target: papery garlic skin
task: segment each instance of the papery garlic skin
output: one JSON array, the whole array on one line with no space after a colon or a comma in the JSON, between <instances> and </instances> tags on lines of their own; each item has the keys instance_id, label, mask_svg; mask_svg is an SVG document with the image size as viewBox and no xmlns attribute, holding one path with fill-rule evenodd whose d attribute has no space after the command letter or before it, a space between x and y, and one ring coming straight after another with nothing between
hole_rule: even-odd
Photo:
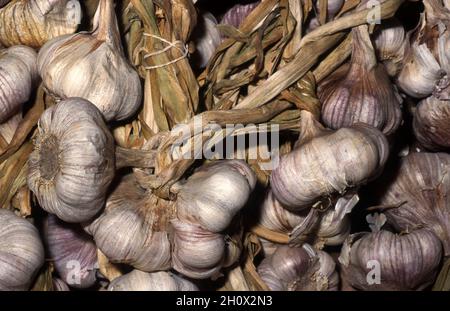
<instances>
[{"instance_id":1,"label":"papery garlic skin","mask_svg":"<svg viewBox=\"0 0 450 311\"><path fill-rule=\"evenodd\" d=\"M10 291L15 290L28 290L34 278L44 263L44 248L40 239L39 233L35 227L26 220L16 215L11 211L4 209L0 209L0 290Z\"/></svg>"},{"instance_id":2,"label":"papery garlic skin","mask_svg":"<svg viewBox=\"0 0 450 311\"><path fill-rule=\"evenodd\" d=\"M80 97L90 101L101 111L107 121L119 121L127 119L136 113L141 103L142 91L139 75L129 63L124 54L120 41L120 37L112 0L101 0L96 15L96 22L93 32L83 32L72 35L61 36L52 40L43 46L38 55L38 69L47 90L54 95L60 98Z\"/></svg>"},{"instance_id":3,"label":"papery garlic skin","mask_svg":"<svg viewBox=\"0 0 450 311\"><path fill-rule=\"evenodd\" d=\"M167 208L168 216L164 216L164 206L159 209L156 208L156 201L139 186L131 174L124 177L118 186L107 199L106 207L101 215L84 229L92 235L98 248L104 253L111 262L126 263L140 270L149 272L170 269L171 248L165 223L169 220L164 218L171 216Z\"/></svg>"},{"instance_id":4,"label":"papery garlic skin","mask_svg":"<svg viewBox=\"0 0 450 311\"><path fill-rule=\"evenodd\" d=\"M21 110L22 106L30 97L38 78L37 68L36 64L37 56L36 52L31 48L24 46L15 46L4 50L0 50L0 83L1 87L0 98L0 123L5 122L16 114Z\"/></svg>"},{"instance_id":5,"label":"papery garlic skin","mask_svg":"<svg viewBox=\"0 0 450 311\"><path fill-rule=\"evenodd\" d=\"M265 258L258 267L257 271L261 278L272 291L329 291L337 290L339 282L339 277L336 271L336 265L331 257L326 253L322 251L317 251L307 244L305 244L301 247L280 246L272 255Z\"/></svg>"},{"instance_id":6,"label":"papery garlic skin","mask_svg":"<svg viewBox=\"0 0 450 311\"><path fill-rule=\"evenodd\" d=\"M437 236L427 229L422 229L403 235L398 235L384 230L373 233L363 233L350 236L344 245L339 260L350 284L354 287L363 290L422 290L433 282L437 273L442 256L442 246ZM368 276L375 265L379 274L374 276L380 279L368 282Z\"/></svg>"},{"instance_id":7,"label":"papery garlic skin","mask_svg":"<svg viewBox=\"0 0 450 311\"><path fill-rule=\"evenodd\" d=\"M63 101L45 110L39 121L37 134L34 143L34 149L28 160L28 185L30 189L36 196L41 207L48 212L57 216L66 222L73 223L89 221L103 208L107 189L113 178L115 167L114 140L106 125L100 112L92 103L80 98L72 98Z\"/></svg>"},{"instance_id":8,"label":"papery garlic skin","mask_svg":"<svg viewBox=\"0 0 450 311\"><path fill-rule=\"evenodd\" d=\"M326 21L331 21L341 9L343 6L345 2L345 0L328 0L327 7L327 17ZM315 29L320 26L320 23L318 17L320 14L319 2L318 1L314 1L315 10L316 14L310 21L307 27L307 32L309 32ZM301 2L304 4L304 1Z\"/></svg>"},{"instance_id":9,"label":"papery garlic skin","mask_svg":"<svg viewBox=\"0 0 450 311\"><path fill-rule=\"evenodd\" d=\"M380 205L394 207L385 212L389 222L399 231L405 231L423 227L432 230L440 239L444 247L445 256L450 256L450 155L445 153L412 153L400 160L400 166L393 177L382 181L384 190L380 195Z\"/></svg>"},{"instance_id":10,"label":"papery garlic skin","mask_svg":"<svg viewBox=\"0 0 450 311\"><path fill-rule=\"evenodd\" d=\"M244 161L236 160L226 160L203 166L198 170L188 179L186 183L181 185L177 197L177 212L178 218L198 224L205 229L212 232L220 232L226 229L239 210L243 208L250 196L256 184L256 176L249 166Z\"/></svg>"},{"instance_id":11,"label":"papery garlic skin","mask_svg":"<svg viewBox=\"0 0 450 311\"><path fill-rule=\"evenodd\" d=\"M414 114L413 129L416 137L420 144L429 150L434 151L444 151L450 149L450 101L442 101L433 96L421 101L416 108Z\"/></svg>"},{"instance_id":12,"label":"papery garlic skin","mask_svg":"<svg viewBox=\"0 0 450 311\"><path fill-rule=\"evenodd\" d=\"M113 280L107 288L108 291L198 291L197 286L191 282L171 273L165 272L160 272L148 273L137 270L134 270Z\"/></svg>"},{"instance_id":13,"label":"papery garlic skin","mask_svg":"<svg viewBox=\"0 0 450 311\"><path fill-rule=\"evenodd\" d=\"M11 2L0 10L0 44L7 47L17 45L24 45L39 49L43 44L52 39L62 35L74 33L81 21L82 15L80 3L76 0L16 0Z\"/></svg>"},{"instance_id":14,"label":"papery garlic skin","mask_svg":"<svg viewBox=\"0 0 450 311\"><path fill-rule=\"evenodd\" d=\"M350 64L345 64L323 81L318 88L318 97L323 104L322 109L322 119L325 125L333 129L348 127L356 123L364 123L380 129L384 134L389 135L396 131L402 120L399 97L391 82L384 66L378 63L375 54L366 26L360 26L352 31L353 39L352 58Z\"/></svg>"},{"instance_id":15,"label":"papery garlic skin","mask_svg":"<svg viewBox=\"0 0 450 311\"><path fill-rule=\"evenodd\" d=\"M290 153L281 157L279 165L271 174L271 185L273 193L283 206L293 211L297 211L310 207L314 204L336 193L344 194L350 188L366 183L377 176L387 160L389 149L388 143L384 135L378 130L370 126L362 124L358 124L348 128L343 128L335 132L322 130L321 134L303 143L297 145L295 149ZM309 131L311 127L319 127L318 122L305 124L305 131ZM306 112L302 112L303 122L314 117Z\"/></svg>"},{"instance_id":16,"label":"papery garlic skin","mask_svg":"<svg viewBox=\"0 0 450 311\"><path fill-rule=\"evenodd\" d=\"M208 63L210 59L214 54L216 49L221 42L221 36L219 31L217 28L217 21L213 15L208 12L204 12L199 18L200 20L197 25L195 31L193 35L193 39L196 47L196 52L192 55L197 62L200 68L205 68Z\"/></svg>"},{"instance_id":17,"label":"papery garlic skin","mask_svg":"<svg viewBox=\"0 0 450 311\"><path fill-rule=\"evenodd\" d=\"M15 134L20 123L23 120L22 113L21 111L15 115L2 124L0 124L0 134L4 141L10 144Z\"/></svg>"},{"instance_id":18,"label":"papery garlic skin","mask_svg":"<svg viewBox=\"0 0 450 311\"><path fill-rule=\"evenodd\" d=\"M68 224L63 222L53 215L49 215L46 222L45 240L50 258L54 263L55 269L64 282L74 288L88 288L95 284L98 264L97 261L97 249L91 237L83 231L80 225L76 224Z\"/></svg>"},{"instance_id":19,"label":"papery garlic skin","mask_svg":"<svg viewBox=\"0 0 450 311\"><path fill-rule=\"evenodd\" d=\"M58 278L53 278L53 291L70 291L70 289L68 285L65 282Z\"/></svg>"}]
</instances>

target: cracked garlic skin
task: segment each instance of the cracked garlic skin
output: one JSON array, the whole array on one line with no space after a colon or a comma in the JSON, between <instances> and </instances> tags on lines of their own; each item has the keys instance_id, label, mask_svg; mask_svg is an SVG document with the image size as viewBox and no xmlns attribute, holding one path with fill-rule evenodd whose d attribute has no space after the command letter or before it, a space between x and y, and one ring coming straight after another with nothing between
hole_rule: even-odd
<instances>
[{"instance_id":1,"label":"cracked garlic skin","mask_svg":"<svg viewBox=\"0 0 450 311\"><path fill-rule=\"evenodd\" d=\"M28 159L28 186L35 195L41 207L48 212L69 223L78 223L88 221L94 217L103 207L107 189L113 178L115 169L114 140L106 125L100 112L92 103L80 98L69 98L45 110L39 121L37 133L34 143L34 149Z\"/></svg>"},{"instance_id":2,"label":"cracked garlic skin","mask_svg":"<svg viewBox=\"0 0 450 311\"><path fill-rule=\"evenodd\" d=\"M415 135L421 146L422 146L431 151L441 151L450 150L450 101L442 101L433 96L421 101L418 105L414 113L413 129Z\"/></svg>"},{"instance_id":3,"label":"cracked garlic skin","mask_svg":"<svg viewBox=\"0 0 450 311\"><path fill-rule=\"evenodd\" d=\"M378 63L368 32L367 26L363 25L353 29L352 57L349 64L345 64L320 83L318 90L318 97L323 104L322 109L322 119L325 125L333 129L337 129L350 126L357 123L364 123L377 128L387 135L394 133L400 125L402 118L399 99L383 64Z\"/></svg>"},{"instance_id":4,"label":"cracked garlic skin","mask_svg":"<svg viewBox=\"0 0 450 311\"><path fill-rule=\"evenodd\" d=\"M107 288L108 291L198 291L197 286L191 282L181 277L169 272L158 272L148 273L137 270L134 270L113 280Z\"/></svg>"},{"instance_id":5,"label":"cracked garlic skin","mask_svg":"<svg viewBox=\"0 0 450 311\"><path fill-rule=\"evenodd\" d=\"M45 241L50 259L54 264L55 269L58 273L63 282L75 288L88 288L95 284L98 263L97 262L97 249L91 237L85 232L79 224L71 224L65 223L53 215L49 215L46 221L45 234Z\"/></svg>"},{"instance_id":6,"label":"cracked garlic skin","mask_svg":"<svg viewBox=\"0 0 450 311\"><path fill-rule=\"evenodd\" d=\"M47 90L58 98L80 97L88 100L98 107L107 121L121 121L129 118L136 113L141 103L142 91L139 75L126 58L121 45L119 31L114 9L113 0L101 0L94 21L94 30L90 32L84 32L58 37L44 45L38 54L38 69Z\"/></svg>"},{"instance_id":7,"label":"cracked garlic skin","mask_svg":"<svg viewBox=\"0 0 450 311\"><path fill-rule=\"evenodd\" d=\"M276 199L286 208L292 211L298 211L310 207L314 204L323 200L327 201L329 196L345 193L349 189L368 182L379 174L387 159L389 151L388 143L384 135L378 130L366 124L357 124L351 127L332 131L325 130L314 118L309 112L301 111L301 119L300 139L293 151L281 157L279 165L271 174L271 188Z\"/></svg>"},{"instance_id":8,"label":"cracked garlic skin","mask_svg":"<svg viewBox=\"0 0 450 311\"><path fill-rule=\"evenodd\" d=\"M11 211L4 209L0 209L0 290L4 291L21 290L19 291L28 290L39 270L44 263L44 248L40 239L38 230L30 223L26 220L16 215Z\"/></svg>"},{"instance_id":9,"label":"cracked garlic skin","mask_svg":"<svg viewBox=\"0 0 450 311\"><path fill-rule=\"evenodd\" d=\"M0 83L1 87L0 98L0 123L5 122L16 114L21 110L23 104L28 101L38 78L37 67L36 63L37 55L33 49L25 46L15 46L4 50L0 50Z\"/></svg>"},{"instance_id":10,"label":"cracked garlic skin","mask_svg":"<svg viewBox=\"0 0 450 311\"><path fill-rule=\"evenodd\" d=\"M426 229L420 229L410 233L399 235L384 230L373 233L361 233L350 236L343 246L339 260L344 271L348 282L355 288L362 290L422 290L434 282L442 256L442 245L434 233Z\"/></svg>"},{"instance_id":11,"label":"cracked garlic skin","mask_svg":"<svg viewBox=\"0 0 450 311\"><path fill-rule=\"evenodd\" d=\"M257 271L261 278L272 291L334 291L338 289L339 281L339 277L336 271L336 265L332 258L326 252L314 250L309 244L303 244L303 247L279 246L273 254L265 258L258 267Z\"/></svg>"},{"instance_id":12,"label":"cracked garlic skin","mask_svg":"<svg viewBox=\"0 0 450 311\"><path fill-rule=\"evenodd\" d=\"M85 231L92 235L97 246L111 262L126 263L140 270L148 272L170 269L170 244L167 231L168 223L171 216L171 206L166 204L160 204L157 198L146 192L139 186L133 175L126 175L120 182L107 199L106 207L102 214L91 223L85 227Z\"/></svg>"},{"instance_id":13,"label":"cracked garlic skin","mask_svg":"<svg viewBox=\"0 0 450 311\"><path fill-rule=\"evenodd\" d=\"M16 0L11 2L0 10L0 45L8 47L16 45L25 45L35 48L39 48L48 41L59 36L74 33L81 21L82 15L80 3L76 0Z\"/></svg>"},{"instance_id":14,"label":"cracked garlic skin","mask_svg":"<svg viewBox=\"0 0 450 311\"><path fill-rule=\"evenodd\" d=\"M400 160L400 165L394 176L383 181L383 190L379 198L379 204L383 206L392 207L385 211L389 223L393 225L399 231L405 231L423 227L432 230L440 239L444 247L445 256L450 256L450 155L445 153L412 153Z\"/></svg>"}]
</instances>

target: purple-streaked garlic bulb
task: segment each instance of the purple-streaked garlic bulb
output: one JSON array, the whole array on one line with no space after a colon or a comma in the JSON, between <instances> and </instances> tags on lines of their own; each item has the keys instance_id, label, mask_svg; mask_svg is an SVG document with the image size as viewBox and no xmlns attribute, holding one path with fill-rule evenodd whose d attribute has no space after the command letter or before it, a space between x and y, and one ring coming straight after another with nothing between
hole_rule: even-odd
<instances>
[{"instance_id":1,"label":"purple-streaked garlic bulb","mask_svg":"<svg viewBox=\"0 0 450 311\"><path fill-rule=\"evenodd\" d=\"M328 0L327 5L327 12L326 21L331 21L339 12L343 6L345 2L345 0ZM313 1L314 3L314 9L315 15L313 12L314 16L311 19L307 27L307 32L309 32L315 29L320 26L319 18L318 17L321 13L319 5L319 1L315 0L317 1Z\"/></svg>"},{"instance_id":2,"label":"purple-streaked garlic bulb","mask_svg":"<svg viewBox=\"0 0 450 311\"><path fill-rule=\"evenodd\" d=\"M353 29L352 57L349 64L345 64L329 76L319 85L318 92L319 99L323 103L322 110L322 119L325 125L333 129L348 127L356 123L365 123L377 128L387 135L394 133L400 125L402 118L399 97L391 82L384 66L378 62L368 32L367 26L363 25Z\"/></svg>"},{"instance_id":3,"label":"purple-streaked garlic bulb","mask_svg":"<svg viewBox=\"0 0 450 311\"><path fill-rule=\"evenodd\" d=\"M230 25L236 28L239 28L241 24L245 19L260 3L260 1L255 2L247 4L237 4L235 5L224 14L220 21L220 24L225 24Z\"/></svg>"},{"instance_id":4,"label":"purple-streaked garlic bulb","mask_svg":"<svg viewBox=\"0 0 450 311\"><path fill-rule=\"evenodd\" d=\"M293 151L281 157L278 167L271 174L271 187L274 196L282 205L292 211L299 211L310 207L318 203L324 203L329 201L329 197L338 194L343 194L350 189L365 183L378 176L387 159L389 151L388 143L384 135L378 130L368 125L358 124L348 128L343 128L336 131L325 130L314 118L311 113L302 110L301 117L300 139Z\"/></svg>"},{"instance_id":5,"label":"purple-streaked garlic bulb","mask_svg":"<svg viewBox=\"0 0 450 311\"><path fill-rule=\"evenodd\" d=\"M193 35L193 39L196 47L196 52L192 55L200 68L206 67L210 59L215 52L216 48L220 45L221 41L221 36L219 31L217 28L217 21L213 15L209 12L205 12L199 17L199 21L197 24L196 29Z\"/></svg>"},{"instance_id":6,"label":"purple-streaked garlic bulb","mask_svg":"<svg viewBox=\"0 0 450 311\"><path fill-rule=\"evenodd\" d=\"M25 46L16 46L6 49L0 51L0 83L1 87L0 98L0 123L3 123L21 111L23 104L28 101L38 79L38 74L36 65L37 53L32 49Z\"/></svg>"},{"instance_id":7,"label":"purple-streaked garlic bulb","mask_svg":"<svg viewBox=\"0 0 450 311\"><path fill-rule=\"evenodd\" d=\"M134 270L113 280L107 288L108 291L198 291L197 286L192 282L174 274L169 272L158 272L148 273L137 270Z\"/></svg>"},{"instance_id":8,"label":"purple-streaked garlic bulb","mask_svg":"<svg viewBox=\"0 0 450 311\"><path fill-rule=\"evenodd\" d=\"M355 288L362 290L422 290L434 282L442 256L442 245L434 233L426 229L422 229L400 235L383 230L372 233L361 233L350 236L344 244L339 260L344 271L348 282Z\"/></svg>"},{"instance_id":9,"label":"purple-streaked garlic bulb","mask_svg":"<svg viewBox=\"0 0 450 311\"><path fill-rule=\"evenodd\" d=\"M72 98L63 101L45 110L40 119L34 144L34 149L28 160L28 185L30 189L36 196L41 207L48 212L67 222L78 223L91 220L104 206L106 192L113 178L115 169L114 140L102 117L100 112L92 103L80 98Z\"/></svg>"},{"instance_id":10,"label":"purple-streaked garlic bulb","mask_svg":"<svg viewBox=\"0 0 450 311\"><path fill-rule=\"evenodd\" d=\"M75 288L88 288L95 284L98 265L97 260L97 249L92 239L82 228L79 224L71 224L65 223L53 215L49 215L46 222L45 241L49 255L49 259L53 261L55 268L63 282Z\"/></svg>"},{"instance_id":11,"label":"purple-streaked garlic bulb","mask_svg":"<svg viewBox=\"0 0 450 311\"><path fill-rule=\"evenodd\" d=\"M413 130L417 139L422 146L432 151L444 151L450 149L450 101L443 101L432 96L423 100L419 103L414 112Z\"/></svg>"},{"instance_id":12,"label":"purple-streaked garlic bulb","mask_svg":"<svg viewBox=\"0 0 450 311\"><path fill-rule=\"evenodd\" d=\"M21 290L28 290L42 265L44 264L44 249L37 229L28 221L14 214L12 211L0 208L0 290L4 291Z\"/></svg>"},{"instance_id":13,"label":"purple-streaked garlic bulb","mask_svg":"<svg viewBox=\"0 0 450 311\"><path fill-rule=\"evenodd\" d=\"M9 2L11 1L9 0L0 0L0 8L4 6Z\"/></svg>"},{"instance_id":14,"label":"purple-streaked garlic bulb","mask_svg":"<svg viewBox=\"0 0 450 311\"><path fill-rule=\"evenodd\" d=\"M332 291L338 289L339 282L339 278L334 260L325 252L316 250L306 243L300 247L282 246L278 247L274 253L263 260L256 270L261 278L272 291Z\"/></svg>"},{"instance_id":15,"label":"purple-streaked garlic bulb","mask_svg":"<svg viewBox=\"0 0 450 311\"><path fill-rule=\"evenodd\" d=\"M399 231L408 231L423 227L431 230L439 237L444 247L445 256L450 256L450 155L445 153L412 153L401 159L399 168L395 171L395 175L391 179L383 180L383 184L384 190L380 197L380 205L387 207L385 212L389 223L393 225Z\"/></svg>"}]
</instances>

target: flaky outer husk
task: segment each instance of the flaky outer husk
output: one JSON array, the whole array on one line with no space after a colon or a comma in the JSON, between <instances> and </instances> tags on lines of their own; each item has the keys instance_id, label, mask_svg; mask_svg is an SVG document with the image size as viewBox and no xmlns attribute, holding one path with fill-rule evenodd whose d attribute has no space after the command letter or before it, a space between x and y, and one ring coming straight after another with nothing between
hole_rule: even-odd
<instances>
[{"instance_id":1,"label":"flaky outer husk","mask_svg":"<svg viewBox=\"0 0 450 311\"><path fill-rule=\"evenodd\" d=\"M167 202L160 202L156 197L139 187L133 175L126 175L107 199L106 208L101 215L90 224L86 226L85 230L92 235L97 246L108 258L113 263L126 263L140 270L148 272L169 269L171 265L170 244L168 236L168 223L173 214L172 205Z\"/></svg>"},{"instance_id":2,"label":"flaky outer husk","mask_svg":"<svg viewBox=\"0 0 450 311\"><path fill-rule=\"evenodd\" d=\"M365 183L377 176L387 160L389 149L388 143L384 135L378 130L368 125L358 124L348 128L343 128L334 132L322 131L322 134L297 145L295 149L290 153L281 157L279 165L271 174L271 185L273 193L283 206L296 211L310 207L314 204L336 193L342 194L351 188ZM314 118L305 111L302 115L303 120L307 118ZM306 123L308 127L321 126L316 123Z\"/></svg>"},{"instance_id":3,"label":"flaky outer husk","mask_svg":"<svg viewBox=\"0 0 450 311\"><path fill-rule=\"evenodd\" d=\"M14 0L0 10L0 45L8 47L16 45L26 45L35 48L39 48L48 41L54 38L62 35L74 33L78 27L82 16L81 7L79 1L75 0Z\"/></svg>"},{"instance_id":4,"label":"flaky outer husk","mask_svg":"<svg viewBox=\"0 0 450 311\"><path fill-rule=\"evenodd\" d=\"M148 273L137 270L133 270L133 271L117 278L111 282L107 289L109 291L199 291L196 285L190 281L169 272L160 272Z\"/></svg>"},{"instance_id":5,"label":"flaky outer husk","mask_svg":"<svg viewBox=\"0 0 450 311\"><path fill-rule=\"evenodd\" d=\"M416 108L414 115L413 128L415 136L422 146L432 151L444 151L450 149L450 101L442 101L432 96L421 101Z\"/></svg>"},{"instance_id":6,"label":"flaky outer husk","mask_svg":"<svg viewBox=\"0 0 450 311\"><path fill-rule=\"evenodd\" d=\"M107 189L113 178L115 169L114 140L106 125L100 112L92 103L80 98L72 98L61 102L44 111L39 121L36 137L34 143L34 149L28 160L28 185L30 189L36 196L41 207L48 212L69 223L78 223L90 220L103 208Z\"/></svg>"},{"instance_id":7,"label":"flaky outer husk","mask_svg":"<svg viewBox=\"0 0 450 311\"><path fill-rule=\"evenodd\" d=\"M384 182L385 190L381 195L380 200L381 205L397 207L386 210L386 214L389 222L393 224L399 231L405 231L420 227L429 228L439 237L443 244L444 248L445 256L450 256L450 155L443 153L412 153L401 160L400 167L393 178Z\"/></svg>"},{"instance_id":8,"label":"flaky outer husk","mask_svg":"<svg viewBox=\"0 0 450 311\"><path fill-rule=\"evenodd\" d=\"M435 279L442 256L442 245L434 233L426 229L421 229L408 234L398 235L384 230L373 233L361 233L350 236L344 244L339 260L348 282L354 287L361 290L422 290L432 283Z\"/></svg>"},{"instance_id":9,"label":"flaky outer husk","mask_svg":"<svg viewBox=\"0 0 450 311\"><path fill-rule=\"evenodd\" d=\"M0 209L0 290L10 291L15 290L28 290L32 282L38 271L44 263L44 249L37 230L33 225L26 220L17 216L11 211L4 209Z\"/></svg>"}]
</instances>

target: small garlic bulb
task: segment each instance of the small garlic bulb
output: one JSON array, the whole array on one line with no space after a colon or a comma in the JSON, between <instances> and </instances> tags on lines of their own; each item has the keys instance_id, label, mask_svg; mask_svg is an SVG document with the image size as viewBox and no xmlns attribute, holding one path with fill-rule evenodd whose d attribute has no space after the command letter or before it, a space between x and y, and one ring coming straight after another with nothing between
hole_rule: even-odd
<instances>
[{"instance_id":1,"label":"small garlic bulb","mask_svg":"<svg viewBox=\"0 0 450 311\"><path fill-rule=\"evenodd\" d=\"M257 270L261 278L272 291L333 291L338 289L339 279L334 260L325 252L314 250L309 244L305 244L301 247L279 246L273 254L265 258L258 267Z\"/></svg>"},{"instance_id":2,"label":"small garlic bulb","mask_svg":"<svg viewBox=\"0 0 450 311\"><path fill-rule=\"evenodd\" d=\"M450 72L450 56L448 53L448 46L450 43L450 31L448 30L450 17L450 11L443 6L441 0L423 0L425 11L421 18L421 22L416 32L412 34L412 43L407 52L403 68L398 77L397 84L406 94L416 98L424 98L433 95L440 99L450 99L450 95L447 89L450 84L450 80L448 76Z\"/></svg>"},{"instance_id":3,"label":"small garlic bulb","mask_svg":"<svg viewBox=\"0 0 450 311\"><path fill-rule=\"evenodd\" d=\"M301 111L301 127L300 140L295 149L290 153L281 157L279 165L271 174L271 185L274 196L283 206L293 211L297 211L307 208L320 201L326 201L328 197L338 193L343 194L349 189L365 183L374 178L383 167L388 157L389 147L386 138L379 130L364 124L358 124L348 128L343 128L334 132L325 130L314 118L309 112ZM313 137L308 137L311 132Z\"/></svg>"},{"instance_id":4,"label":"small garlic bulb","mask_svg":"<svg viewBox=\"0 0 450 311\"><path fill-rule=\"evenodd\" d=\"M422 146L432 151L439 150L450 150L450 101L442 101L432 96L421 101L416 108L414 115L413 127L415 136Z\"/></svg>"},{"instance_id":5,"label":"small garlic bulb","mask_svg":"<svg viewBox=\"0 0 450 311\"><path fill-rule=\"evenodd\" d=\"M1 87L0 98L0 123L6 122L10 118L21 110L23 104L28 100L38 78L36 63L37 55L33 49L23 46L15 46L8 49L0 50L0 83Z\"/></svg>"},{"instance_id":6,"label":"small garlic bulb","mask_svg":"<svg viewBox=\"0 0 450 311\"><path fill-rule=\"evenodd\" d=\"M430 230L421 229L404 235L398 235L384 230L373 233L363 233L350 236L344 245L339 260L350 284L357 289L366 290L420 290L425 288L433 282L436 276L442 256L442 247L440 241Z\"/></svg>"},{"instance_id":7,"label":"small garlic bulb","mask_svg":"<svg viewBox=\"0 0 450 311\"><path fill-rule=\"evenodd\" d=\"M44 249L37 230L33 225L26 220L17 216L12 212L8 210L0 208L0 290L28 290L34 278L37 274L39 270L44 263Z\"/></svg>"},{"instance_id":8,"label":"small garlic bulb","mask_svg":"<svg viewBox=\"0 0 450 311\"><path fill-rule=\"evenodd\" d=\"M132 270L134 271L114 279L109 285L107 290L112 291L198 291L197 286L191 282L176 275L168 272L160 272L148 273L137 270Z\"/></svg>"},{"instance_id":9,"label":"small garlic bulb","mask_svg":"<svg viewBox=\"0 0 450 311\"><path fill-rule=\"evenodd\" d=\"M384 66L378 63L368 32L367 25L363 25L352 30L353 40L352 58L350 64L345 64L323 81L318 88L318 97L323 104L322 109L322 119L325 125L333 129L337 129L350 126L356 123L365 123L380 129L384 134L389 135L396 131L402 120L399 97L391 82Z\"/></svg>"},{"instance_id":10,"label":"small garlic bulb","mask_svg":"<svg viewBox=\"0 0 450 311\"><path fill-rule=\"evenodd\" d=\"M162 202L152 195L144 191L137 183L133 175L126 175L107 199L106 208L101 215L84 229L92 235L97 246L107 257L111 262L126 263L140 270L150 272L170 268L170 244L167 232L170 218L174 212L170 212L171 206Z\"/></svg>"},{"instance_id":11,"label":"small garlic bulb","mask_svg":"<svg viewBox=\"0 0 450 311\"><path fill-rule=\"evenodd\" d=\"M81 21L82 15L80 4L78 0L16 0L11 2L0 10L0 45L8 47L16 45L26 45L35 48L40 48L43 44L52 39L62 35L74 33ZM9 1L2 1L3 3Z\"/></svg>"},{"instance_id":12,"label":"small garlic bulb","mask_svg":"<svg viewBox=\"0 0 450 311\"><path fill-rule=\"evenodd\" d=\"M89 33L85 32L59 37L49 42L43 46L38 55L38 69L44 84L48 91L60 98L80 97L90 101L101 111L107 121L118 121L126 119L134 115L137 111L141 103L142 92L140 78L134 68L130 65L125 56L121 44L117 21L115 16L113 0L100 0L99 5L94 21L94 31Z\"/></svg>"},{"instance_id":13,"label":"small garlic bulb","mask_svg":"<svg viewBox=\"0 0 450 311\"><path fill-rule=\"evenodd\" d=\"M345 0L328 0L327 5L327 16L326 20L329 21L333 20L333 19L339 12L343 6L345 2ZM319 5L319 1L314 1L314 7L315 7L314 11L316 12L315 16L311 19L307 27L307 32L309 32L315 29L320 26L320 23L318 17L321 11ZM304 4L305 4L303 0L302 2Z\"/></svg>"},{"instance_id":14,"label":"small garlic bulb","mask_svg":"<svg viewBox=\"0 0 450 311\"><path fill-rule=\"evenodd\" d=\"M402 24L397 19L393 18L382 23L379 28L377 28L373 35L374 41L374 45L377 54L378 60L382 62L385 66L389 75L393 77L398 75L402 68L407 46L407 41L406 32Z\"/></svg>"},{"instance_id":15,"label":"small garlic bulb","mask_svg":"<svg viewBox=\"0 0 450 311\"><path fill-rule=\"evenodd\" d=\"M401 160L400 166L394 177L388 180L383 180L383 185L385 189L381 195L380 200L380 205L395 208L387 209L385 213L389 222L399 231L405 231L423 227L432 230L441 240L444 246L445 256L450 256L450 155L443 153L412 153Z\"/></svg>"},{"instance_id":16,"label":"small garlic bulb","mask_svg":"<svg viewBox=\"0 0 450 311\"><path fill-rule=\"evenodd\" d=\"M85 233L79 224L68 224L63 222L53 215L49 215L47 219L45 231L45 240L50 258L54 263L55 269L65 283L75 288L87 288L92 286L96 281L97 265L97 249L90 236Z\"/></svg>"},{"instance_id":17,"label":"small garlic bulb","mask_svg":"<svg viewBox=\"0 0 450 311\"><path fill-rule=\"evenodd\" d=\"M214 54L216 49L221 42L221 36L219 31L217 28L217 21L214 16L208 12L204 12L199 18L195 31L193 35L193 39L196 47L196 52L192 55L200 68L205 68L207 65L210 59Z\"/></svg>"},{"instance_id":18,"label":"small garlic bulb","mask_svg":"<svg viewBox=\"0 0 450 311\"><path fill-rule=\"evenodd\" d=\"M220 24L223 24L230 25L236 28L239 28L241 24L245 19L260 3L260 1L255 2L247 4L237 4L227 11L225 13L220 21Z\"/></svg>"},{"instance_id":19,"label":"small garlic bulb","mask_svg":"<svg viewBox=\"0 0 450 311\"><path fill-rule=\"evenodd\" d=\"M28 186L35 195L43 209L69 223L89 221L103 208L107 189L114 176L114 139L105 124L99 110L89 102L80 98L72 98L63 101L45 110L39 121L38 130L34 143L34 150L28 160Z\"/></svg>"}]
</instances>

